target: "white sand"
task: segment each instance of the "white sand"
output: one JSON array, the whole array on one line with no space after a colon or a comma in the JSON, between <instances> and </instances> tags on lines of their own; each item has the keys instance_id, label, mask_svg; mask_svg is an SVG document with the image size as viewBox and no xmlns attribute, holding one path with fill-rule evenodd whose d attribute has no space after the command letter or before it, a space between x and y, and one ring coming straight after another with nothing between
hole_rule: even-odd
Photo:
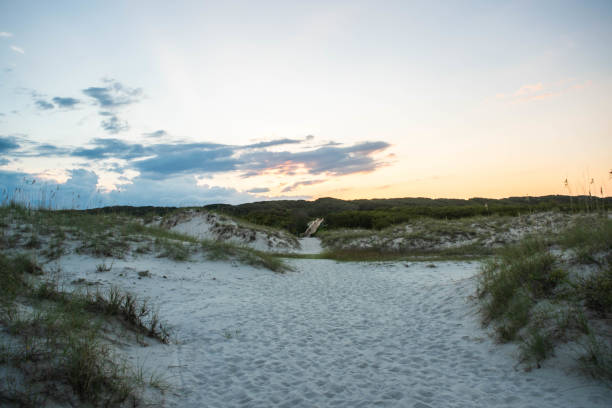
<instances>
[{"instance_id":1,"label":"white sand","mask_svg":"<svg viewBox=\"0 0 612 408\"><path fill-rule=\"evenodd\" d=\"M473 276L479 265L475 263L438 263L435 269L420 263L340 263L324 260L291 260L296 272L280 275L268 271L225 263L203 262L178 263L150 257L115 262L111 272L95 273L95 265L101 261L82 256L71 255L61 259L63 277L67 282L79 277L100 281L102 285L116 284L150 299L160 307L160 315L173 324L178 343L165 346L150 340L151 346L126 348L133 362L162 373L173 387L162 404L173 407L416 407L612 407L612 390L573 371L565 371L562 357L544 364L543 368L527 372L516 366L516 346L500 346L493 343L480 326L475 304L467 298L475 291ZM148 269L154 276L139 280L136 273Z\"/></svg>"},{"instance_id":2,"label":"white sand","mask_svg":"<svg viewBox=\"0 0 612 408\"><path fill-rule=\"evenodd\" d=\"M299 239L300 249L294 249L292 252L303 254L318 254L324 251L323 250L320 239L315 237L308 237Z\"/></svg>"},{"instance_id":3,"label":"white sand","mask_svg":"<svg viewBox=\"0 0 612 408\"><path fill-rule=\"evenodd\" d=\"M298 248L298 241L292 236L284 231L265 228L256 228L256 226L239 224L236 220L212 212L198 212L191 210L187 210L175 214L168 218L153 224L158 224L173 231L203 240L223 241L246 246L260 251L277 252L288 252Z\"/></svg>"}]
</instances>

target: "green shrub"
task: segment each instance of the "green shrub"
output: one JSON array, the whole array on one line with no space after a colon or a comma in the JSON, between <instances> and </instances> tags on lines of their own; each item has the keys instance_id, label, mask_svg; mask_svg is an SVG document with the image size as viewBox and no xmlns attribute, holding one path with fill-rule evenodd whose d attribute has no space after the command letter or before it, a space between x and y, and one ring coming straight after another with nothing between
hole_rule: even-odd
<instances>
[{"instance_id":1,"label":"green shrub","mask_svg":"<svg viewBox=\"0 0 612 408\"><path fill-rule=\"evenodd\" d=\"M27 255L22 254L13 256L8 256L0 252L0 302L4 303L8 303L12 302L13 298L18 295L23 293L30 285L27 275L38 275L42 273L42 269L32 258Z\"/></svg>"},{"instance_id":2,"label":"green shrub","mask_svg":"<svg viewBox=\"0 0 612 408\"><path fill-rule=\"evenodd\" d=\"M551 338L540 330L534 329L528 336L523 339L520 345L521 356L521 360L525 362L535 362L539 367L539 363L551 356L554 350L554 345Z\"/></svg>"},{"instance_id":3,"label":"green shrub","mask_svg":"<svg viewBox=\"0 0 612 408\"><path fill-rule=\"evenodd\" d=\"M589 335L583 345L585 352L581 359L585 371L595 378L603 379L612 385L612 342L610 339L598 338L593 335Z\"/></svg>"},{"instance_id":4,"label":"green shrub","mask_svg":"<svg viewBox=\"0 0 612 408\"><path fill-rule=\"evenodd\" d=\"M586 264L599 262L596 258L599 253L606 251L612 251L612 219L597 217L590 217L588 218L580 219L576 224L562 233L559 239L560 244L565 248L574 250L578 261Z\"/></svg>"},{"instance_id":5,"label":"green shrub","mask_svg":"<svg viewBox=\"0 0 612 408\"><path fill-rule=\"evenodd\" d=\"M580 279L580 280L576 287L577 296L582 299L587 307L601 314L608 312L612 312L612 266L610 266L606 269L601 269L588 277Z\"/></svg>"},{"instance_id":6,"label":"green shrub","mask_svg":"<svg viewBox=\"0 0 612 408\"><path fill-rule=\"evenodd\" d=\"M158 257L166 257L173 260L178 261L188 261L190 254L189 248L181 241L171 241L166 239L162 239L158 238L155 242L157 249L161 251Z\"/></svg>"},{"instance_id":7,"label":"green shrub","mask_svg":"<svg viewBox=\"0 0 612 408\"><path fill-rule=\"evenodd\" d=\"M529 321L531 309L533 305L533 302L529 296L523 291L519 291L514 294L510 301L507 309L504 313L505 322L496 329L499 341L506 342L514 340L519 330L525 326L526 326Z\"/></svg>"},{"instance_id":8,"label":"green shrub","mask_svg":"<svg viewBox=\"0 0 612 408\"><path fill-rule=\"evenodd\" d=\"M519 330L527 325L529 321L531 309L537 299L551 296L557 286L567 280L567 273L556 267L557 260L550 252L545 241L531 238L504 249L498 257L485 263L478 278L477 294L483 301L482 311L485 325L495 320L499 322L496 331L500 341L509 341L514 340Z\"/></svg>"}]
</instances>

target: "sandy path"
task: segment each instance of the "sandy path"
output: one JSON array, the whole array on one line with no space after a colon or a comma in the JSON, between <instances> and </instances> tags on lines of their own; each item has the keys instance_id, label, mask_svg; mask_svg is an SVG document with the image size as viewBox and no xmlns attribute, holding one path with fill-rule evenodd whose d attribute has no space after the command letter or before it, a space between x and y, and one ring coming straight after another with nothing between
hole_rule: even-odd
<instances>
[{"instance_id":1,"label":"sandy path","mask_svg":"<svg viewBox=\"0 0 612 408\"><path fill-rule=\"evenodd\" d=\"M299 241L300 245L300 249L294 250L290 252L293 252L303 254L318 254L323 252L323 250L320 239L315 237L308 237L304 238L300 238Z\"/></svg>"},{"instance_id":2,"label":"sandy path","mask_svg":"<svg viewBox=\"0 0 612 408\"><path fill-rule=\"evenodd\" d=\"M165 373L174 388L167 396L166 406L197 407L419 407L609 407L612 403L612 391L575 373L565 373L557 367L547 367L527 373L515 367L514 347L494 345L480 327L474 305L467 299L474 289L473 275L479 266L475 263L439 263L435 269L419 263L406 267L403 263L353 264L321 260L291 260L297 272L283 275L220 263L175 263L158 259L138 259L130 262L118 262L104 280L114 281L153 299L161 308L161 314L173 323L181 344L133 349L134 360ZM137 280L129 272L125 278L117 276L123 265L149 269L154 278Z\"/></svg>"}]
</instances>

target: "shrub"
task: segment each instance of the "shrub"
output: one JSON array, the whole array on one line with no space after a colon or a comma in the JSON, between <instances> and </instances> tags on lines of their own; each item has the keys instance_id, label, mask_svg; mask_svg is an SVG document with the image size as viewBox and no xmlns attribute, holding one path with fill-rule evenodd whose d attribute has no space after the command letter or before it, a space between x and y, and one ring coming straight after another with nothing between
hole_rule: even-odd
<instances>
[{"instance_id":1,"label":"shrub","mask_svg":"<svg viewBox=\"0 0 612 408\"><path fill-rule=\"evenodd\" d=\"M609 338L607 339L598 338L593 335L589 335L583 345L585 352L581 359L585 371L595 378L599 378L612 383L612 343Z\"/></svg>"},{"instance_id":2,"label":"shrub","mask_svg":"<svg viewBox=\"0 0 612 408\"><path fill-rule=\"evenodd\" d=\"M546 334L540 330L534 329L528 336L523 339L520 345L521 356L521 360L525 362L535 362L539 367L539 363L552 355L554 349L554 345L551 338Z\"/></svg>"},{"instance_id":3,"label":"shrub","mask_svg":"<svg viewBox=\"0 0 612 408\"><path fill-rule=\"evenodd\" d=\"M601 269L588 277L580 279L576 287L577 296L585 302L585 306L601 314L608 312L612 312L612 266L610 266L606 269Z\"/></svg>"}]
</instances>

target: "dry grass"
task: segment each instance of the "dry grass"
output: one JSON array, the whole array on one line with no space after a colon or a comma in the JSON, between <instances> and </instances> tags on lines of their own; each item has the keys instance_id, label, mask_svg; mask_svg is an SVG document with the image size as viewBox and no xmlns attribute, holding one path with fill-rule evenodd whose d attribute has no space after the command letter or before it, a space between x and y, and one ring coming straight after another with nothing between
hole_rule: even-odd
<instances>
[{"instance_id":1,"label":"dry grass","mask_svg":"<svg viewBox=\"0 0 612 408\"><path fill-rule=\"evenodd\" d=\"M583 345L585 353L581 360L591 374L610 380L611 365L608 329L601 331L595 328L605 327L612 310L612 221L606 217L582 218L559 234L529 238L503 250L493 259L483 265L479 278L477 295L481 302L481 311L484 325L494 325L496 336L501 342L520 341L521 361L539 366L542 362L553 354L556 346L562 342L573 341Z\"/></svg>"},{"instance_id":2,"label":"dry grass","mask_svg":"<svg viewBox=\"0 0 612 408\"><path fill-rule=\"evenodd\" d=\"M121 355L116 353L111 345L113 339L107 337L113 330L104 330L119 321L127 332L134 333L138 336L148 336L164 343L169 342L169 331L146 301L138 299L132 294L111 287L107 293L67 292L59 290L54 282L40 279L41 270L32 259L24 256L10 257L0 253L0 278L4 284L0 288L0 323L7 335L8 342L0 346L0 364L6 366L6 376L0 384L0 402L14 403L19 406L42 406L48 403L88 404L107 407L139 404L142 389L153 385L142 380L142 374L133 369Z\"/></svg>"}]
</instances>

